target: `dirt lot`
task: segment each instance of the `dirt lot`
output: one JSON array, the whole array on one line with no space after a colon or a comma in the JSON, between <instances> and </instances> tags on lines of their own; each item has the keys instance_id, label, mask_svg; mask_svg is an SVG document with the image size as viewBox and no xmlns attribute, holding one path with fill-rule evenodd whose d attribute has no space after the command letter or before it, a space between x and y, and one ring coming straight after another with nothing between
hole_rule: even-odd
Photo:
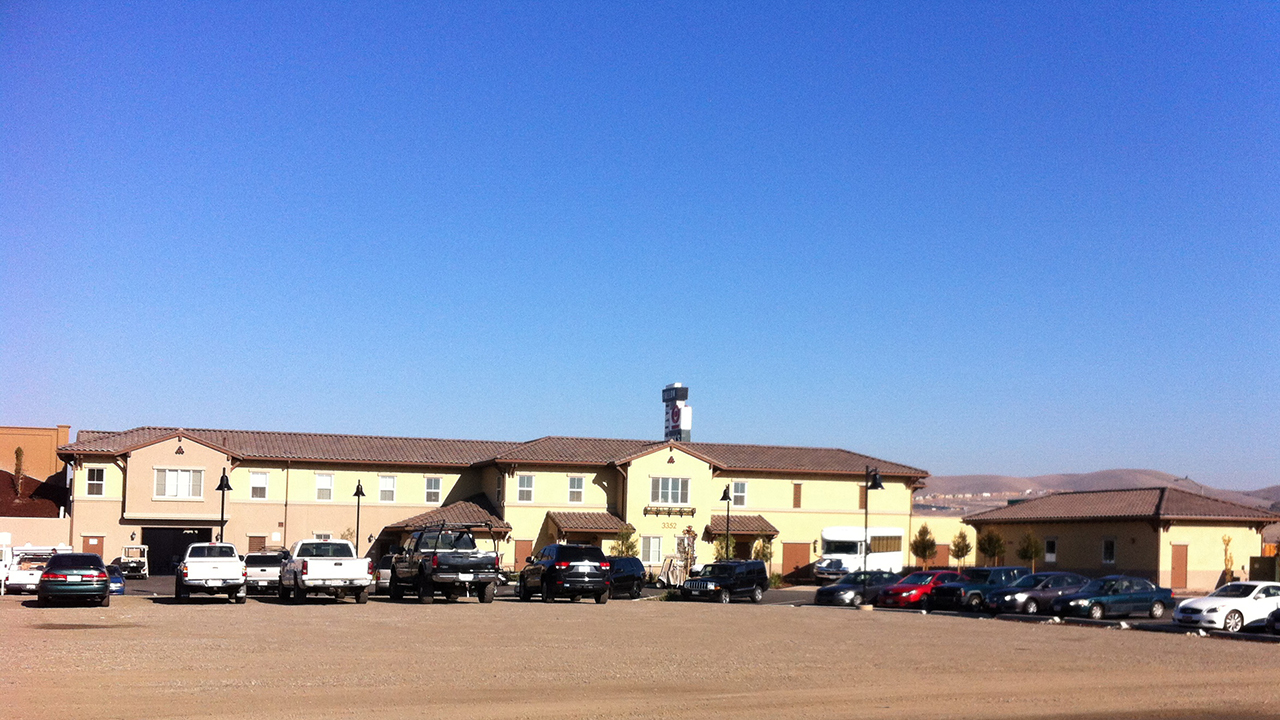
<instances>
[{"instance_id":1,"label":"dirt lot","mask_svg":"<svg viewBox=\"0 0 1280 720\"><path fill-rule=\"evenodd\" d=\"M1280 646L1174 635L831 608L614 601L607 605L500 602L421 606L376 599L364 606L315 600L302 608L254 598L241 607L210 599L179 607L165 598L117 597L110 608L35 608L29 596L0 598L1 715L11 718L442 718L807 718L1231 718L1280 716Z\"/></svg>"}]
</instances>

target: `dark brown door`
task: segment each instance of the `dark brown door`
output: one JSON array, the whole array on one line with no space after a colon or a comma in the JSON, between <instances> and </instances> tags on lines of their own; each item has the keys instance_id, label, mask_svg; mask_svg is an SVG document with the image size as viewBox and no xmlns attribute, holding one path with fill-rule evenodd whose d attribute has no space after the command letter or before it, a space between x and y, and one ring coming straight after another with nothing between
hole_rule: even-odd
<instances>
[{"instance_id":1,"label":"dark brown door","mask_svg":"<svg viewBox=\"0 0 1280 720\"><path fill-rule=\"evenodd\" d=\"M790 581L797 581L807 576L810 563L810 553L811 545L807 543L787 543L783 542L783 573Z\"/></svg>"},{"instance_id":2,"label":"dark brown door","mask_svg":"<svg viewBox=\"0 0 1280 720\"><path fill-rule=\"evenodd\" d=\"M754 538L744 537L740 538L735 538L734 555L735 559L747 560L751 559L754 543Z\"/></svg>"},{"instance_id":3,"label":"dark brown door","mask_svg":"<svg viewBox=\"0 0 1280 720\"><path fill-rule=\"evenodd\" d=\"M1172 569L1171 584L1172 588L1179 589L1186 588L1187 584L1188 556L1188 545L1172 545Z\"/></svg>"},{"instance_id":4,"label":"dark brown door","mask_svg":"<svg viewBox=\"0 0 1280 720\"><path fill-rule=\"evenodd\" d=\"M109 561L104 552L104 537L100 536L85 536L83 540L82 552L97 554Z\"/></svg>"},{"instance_id":5,"label":"dark brown door","mask_svg":"<svg viewBox=\"0 0 1280 720\"><path fill-rule=\"evenodd\" d=\"M249 536L248 541L248 552L255 552L263 550L266 546L266 536Z\"/></svg>"},{"instance_id":6,"label":"dark brown door","mask_svg":"<svg viewBox=\"0 0 1280 720\"><path fill-rule=\"evenodd\" d=\"M515 540L515 556L513 559L513 567L518 570L524 567L526 563L526 558L532 555L533 547L533 540Z\"/></svg>"}]
</instances>

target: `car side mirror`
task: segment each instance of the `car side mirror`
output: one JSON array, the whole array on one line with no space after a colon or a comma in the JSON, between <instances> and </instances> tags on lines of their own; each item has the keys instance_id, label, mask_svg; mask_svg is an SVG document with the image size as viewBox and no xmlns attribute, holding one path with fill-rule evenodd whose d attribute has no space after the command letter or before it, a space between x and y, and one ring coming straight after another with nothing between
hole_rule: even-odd
<instances>
[{"instance_id":1,"label":"car side mirror","mask_svg":"<svg viewBox=\"0 0 1280 720\"><path fill-rule=\"evenodd\" d=\"M533 556L529 556L525 558L526 565L527 564L532 564L535 562Z\"/></svg>"}]
</instances>

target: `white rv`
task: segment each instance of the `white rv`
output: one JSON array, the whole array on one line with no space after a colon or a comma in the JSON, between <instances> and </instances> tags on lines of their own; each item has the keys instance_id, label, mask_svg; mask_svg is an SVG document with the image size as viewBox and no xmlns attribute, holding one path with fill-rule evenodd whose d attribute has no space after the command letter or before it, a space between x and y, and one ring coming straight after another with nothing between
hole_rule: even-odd
<instances>
[{"instance_id":1,"label":"white rv","mask_svg":"<svg viewBox=\"0 0 1280 720\"><path fill-rule=\"evenodd\" d=\"M821 557L815 565L814 575L819 583L830 582L850 572L866 569L894 572L901 572L903 567L903 545L905 533L902 527L869 527L870 544L866 551L866 568L863 567L864 549L864 528L859 526L834 526L825 528L821 532Z\"/></svg>"}]
</instances>

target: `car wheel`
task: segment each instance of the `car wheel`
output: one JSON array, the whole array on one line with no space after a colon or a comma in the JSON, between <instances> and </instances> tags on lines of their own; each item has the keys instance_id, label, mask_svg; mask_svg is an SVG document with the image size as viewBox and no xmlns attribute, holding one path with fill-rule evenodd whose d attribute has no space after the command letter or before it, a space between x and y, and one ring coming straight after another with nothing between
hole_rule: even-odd
<instances>
[{"instance_id":1,"label":"car wheel","mask_svg":"<svg viewBox=\"0 0 1280 720\"><path fill-rule=\"evenodd\" d=\"M682 601L688 601L692 599L692 593L689 591L681 589L680 594Z\"/></svg>"},{"instance_id":2,"label":"car wheel","mask_svg":"<svg viewBox=\"0 0 1280 720\"><path fill-rule=\"evenodd\" d=\"M751 592L750 597L751 602L756 603L761 602L763 596L763 592L758 586L753 588Z\"/></svg>"},{"instance_id":3,"label":"car wheel","mask_svg":"<svg viewBox=\"0 0 1280 720\"><path fill-rule=\"evenodd\" d=\"M1165 604L1160 601L1154 601L1150 609L1149 614L1150 618L1158 619L1164 616L1166 608Z\"/></svg>"},{"instance_id":4,"label":"car wheel","mask_svg":"<svg viewBox=\"0 0 1280 720\"><path fill-rule=\"evenodd\" d=\"M660 590L663 590L667 588L667 583L663 580L660 579L655 582L655 587Z\"/></svg>"},{"instance_id":5,"label":"car wheel","mask_svg":"<svg viewBox=\"0 0 1280 720\"><path fill-rule=\"evenodd\" d=\"M931 596L925 594L920 601L920 605L921 609L927 611L931 609L932 605Z\"/></svg>"},{"instance_id":6,"label":"car wheel","mask_svg":"<svg viewBox=\"0 0 1280 720\"><path fill-rule=\"evenodd\" d=\"M597 594L594 596L596 604L604 604L608 602L609 598L609 592L605 591Z\"/></svg>"},{"instance_id":7,"label":"car wheel","mask_svg":"<svg viewBox=\"0 0 1280 720\"><path fill-rule=\"evenodd\" d=\"M532 598L532 589L520 579L518 591L519 599L524 602L529 602Z\"/></svg>"},{"instance_id":8,"label":"car wheel","mask_svg":"<svg viewBox=\"0 0 1280 720\"><path fill-rule=\"evenodd\" d=\"M1239 632L1242 628L1244 624L1242 613L1233 610L1227 614L1224 620L1224 628L1227 632L1234 633Z\"/></svg>"},{"instance_id":9,"label":"car wheel","mask_svg":"<svg viewBox=\"0 0 1280 720\"><path fill-rule=\"evenodd\" d=\"M493 603L496 591L496 583L485 583L481 588L478 598L480 603Z\"/></svg>"},{"instance_id":10,"label":"car wheel","mask_svg":"<svg viewBox=\"0 0 1280 720\"><path fill-rule=\"evenodd\" d=\"M555 595L549 582L543 582L541 588L541 598L542 602L547 603L555 602Z\"/></svg>"},{"instance_id":11,"label":"car wheel","mask_svg":"<svg viewBox=\"0 0 1280 720\"><path fill-rule=\"evenodd\" d=\"M295 585L292 589L291 594L291 600L293 604L300 604L306 599L306 594L303 588Z\"/></svg>"},{"instance_id":12,"label":"car wheel","mask_svg":"<svg viewBox=\"0 0 1280 720\"><path fill-rule=\"evenodd\" d=\"M1266 619L1264 624L1265 630L1268 634L1276 634L1276 624L1274 619L1270 615Z\"/></svg>"},{"instance_id":13,"label":"car wheel","mask_svg":"<svg viewBox=\"0 0 1280 720\"><path fill-rule=\"evenodd\" d=\"M864 596L860 593L855 593L850 600L850 604L853 606L859 606L863 604Z\"/></svg>"},{"instance_id":14,"label":"car wheel","mask_svg":"<svg viewBox=\"0 0 1280 720\"><path fill-rule=\"evenodd\" d=\"M240 591L235 594L233 599L236 604L245 604L247 601L247 588L241 586Z\"/></svg>"},{"instance_id":15,"label":"car wheel","mask_svg":"<svg viewBox=\"0 0 1280 720\"><path fill-rule=\"evenodd\" d=\"M972 612L978 612L981 610L983 603L983 599L980 593L972 593L965 601L965 608Z\"/></svg>"},{"instance_id":16,"label":"car wheel","mask_svg":"<svg viewBox=\"0 0 1280 720\"><path fill-rule=\"evenodd\" d=\"M36 607L48 607L49 604L49 600L47 596L43 594L37 594L36 603Z\"/></svg>"},{"instance_id":17,"label":"car wheel","mask_svg":"<svg viewBox=\"0 0 1280 720\"><path fill-rule=\"evenodd\" d=\"M290 589L281 582L277 589L277 593L280 600L286 600L290 599Z\"/></svg>"},{"instance_id":18,"label":"car wheel","mask_svg":"<svg viewBox=\"0 0 1280 720\"><path fill-rule=\"evenodd\" d=\"M366 604L368 601L370 592L367 587L358 591L355 595L355 600L356 604Z\"/></svg>"},{"instance_id":19,"label":"car wheel","mask_svg":"<svg viewBox=\"0 0 1280 720\"><path fill-rule=\"evenodd\" d=\"M637 581L633 586L629 594L630 599L640 599L642 590L640 582Z\"/></svg>"},{"instance_id":20,"label":"car wheel","mask_svg":"<svg viewBox=\"0 0 1280 720\"><path fill-rule=\"evenodd\" d=\"M182 583L180 579L175 581L175 588L174 595L175 601L180 603L185 601L188 596L188 592Z\"/></svg>"},{"instance_id":21,"label":"car wheel","mask_svg":"<svg viewBox=\"0 0 1280 720\"><path fill-rule=\"evenodd\" d=\"M731 600L731 596L730 591L726 589L721 589L718 594L717 599L720 603L728 604Z\"/></svg>"},{"instance_id":22,"label":"car wheel","mask_svg":"<svg viewBox=\"0 0 1280 720\"><path fill-rule=\"evenodd\" d=\"M1089 609L1089 618L1096 620L1100 620L1104 618L1105 614L1105 608L1100 604L1092 604Z\"/></svg>"},{"instance_id":23,"label":"car wheel","mask_svg":"<svg viewBox=\"0 0 1280 720\"><path fill-rule=\"evenodd\" d=\"M1039 613L1039 609L1038 602L1033 599L1028 599L1023 607L1024 613L1033 615Z\"/></svg>"},{"instance_id":24,"label":"car wheel","mask_svg":"<svg viewBox=\"0 0 1280 720\"><path fill-rule=\"evenodd\" d=\"M109 592L103 596L99 602L99 605L103 607L109 607L110 603L110 594Z\"/></svg>"},{"instance_id":25,"label":"car wheel","mask_svg":"<svg viewBox=\"0 0 1280 720\"><path fill-rule=\"evenodd\" d=\"M572 595L570 598L571 602L578 602L581 600L582 596L580 595Z\"/></svg>"},{"instance_id":26,"label":"car wheel","mask_svg":"<svg viewBox=\"0 0 1280 720\"><path fill-rule=\"evenodd\" d=\"M391 599L395 601L400 601L403 597L403 587L398 578L392 575L388 587L388 593Z\"/></svg>"},{"instance_id":27,"label":"car wheel","mask_svg":"<svg viewBox=\"0 0 1280 720\"><path fill-rule=\"evenodd\" d=\"M417 593L417 599L420 604L431 604L434 599L434 587L430 580L424 575L419 573L416 591Z\"/></svg>"}]
</instances>

